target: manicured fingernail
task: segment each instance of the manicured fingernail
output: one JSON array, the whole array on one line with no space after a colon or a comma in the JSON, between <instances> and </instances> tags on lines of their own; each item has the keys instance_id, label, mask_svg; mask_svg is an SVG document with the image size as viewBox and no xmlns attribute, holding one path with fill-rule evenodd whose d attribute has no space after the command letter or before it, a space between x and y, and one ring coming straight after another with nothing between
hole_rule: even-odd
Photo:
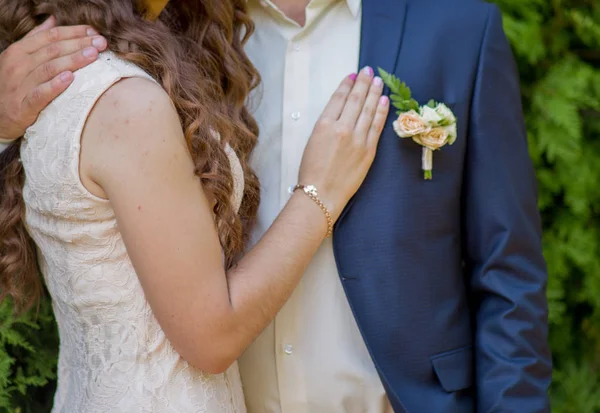
<instances>
[{"instance_id":1,"label":"manicured fingernail","mask_svg":"<svg viewBox=\"0 0 600 413\"><path fill-rule=\"evenodd\" d=\"M95 57L97 53L97 49L93 48L85 48L82 53L84 57L89 58Z\"/></svg>"},{"instance_id":2,"label":"manicured fingernail","mask_svg":"<svg viewBox=\"0 0 600 413\"><path fill-rule=\"evenodd\" d=\"M349 78L353 81L355 81L357 77L357 74L355 73L351 74L350 73Z\"/></svg>"},{"instance_id":3,"label":"manicured fingernail","mask_svg":"<svg viewBox=\"0 0 600 413\"><path fill-rule=\"evenodd\" d=\"M389 98L386 96L382 96L379 101L379 104L383 106L387 106L389 103Z\"/></svg>"},{"instance_id":4,"label":"manicured fingernail","mask_svg":"<svg viewBox=\"0 0 600 413\"><path fill-rule=\"evenodd\" d=\"M72 79L72 73L70 72L62 72L59 77L62 82L67 83L71 81Z\"/></svg>"},{"instance_id":5,"label":"manicured fingernail","mask_svg":"<svg viewBox=\"0 0 600 413\"><path fill-rule=\"evenodd\" d=\"M88 28L87 31L87 35L90 36L98 35L99 34L96 30L92 28Z\"/></svg>"},{"instance_id":6,"label":"manicured fingernail","mask_svg":"<svg viewBox=\"0 0 600 413\"><path fill-rule=\"evenodd\" d=\"M379 77L375 77L373 80L373 84L378 87L382 86L383 84L383 80Z\"/></svg>"},{"instance_id":7,"label":"manicured fingernail","mask_svg":"<svg viewBox=\"0 0 600 413\"><path fill-rule=\"evenodd\" d=\"M93 37L92 44L97 50L104 49L106 46L106 41L103 37L99 36L98 36L94 38Z\"/></svg>"},{"instance_id":8,"label":"manicured fingernail","mask_svg":"<svg viewBox=\"0 0 600 413\"><path fill-rule=\"evenodd\" d=\"M364 73L370 77L372 77L374 74L374 72L372 68L368 66L363 69Z\"/></svg>"}]
</instances>

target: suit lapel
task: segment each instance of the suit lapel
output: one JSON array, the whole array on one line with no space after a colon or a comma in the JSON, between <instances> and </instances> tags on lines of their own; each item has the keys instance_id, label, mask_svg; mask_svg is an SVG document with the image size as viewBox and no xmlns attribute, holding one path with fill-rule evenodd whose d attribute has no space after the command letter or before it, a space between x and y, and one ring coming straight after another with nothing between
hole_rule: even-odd
<instances>
[{"instance_id":1,"label":"suit lapel","mask_svg":"<svg viewBox=\"0 0 600 413\"><path fill-rule=\"evenodd\" d=\"M380 67L389 72L394 72L402 40L403 33L405 25L405 20L407 8L407 0L364 0L362 3L362 19L360 61L360 68L368 65L373 67L375 70Z\"/></svg>"},{"instance_id":2,"label":"suit lapel","mask_svg":"<svg viewBox=\"0 0 600 413\"><path fill-rule=\"evenodd\" d=\"M391 73L395 72L404 32L408 0L363 0L362 5L362 16L359 63L359 70L367 65L372 67L376 72L379 67ZM348 204L342 213L335 226L339 226L354 202L354 197Z\"/></svg>"}]
</instances>

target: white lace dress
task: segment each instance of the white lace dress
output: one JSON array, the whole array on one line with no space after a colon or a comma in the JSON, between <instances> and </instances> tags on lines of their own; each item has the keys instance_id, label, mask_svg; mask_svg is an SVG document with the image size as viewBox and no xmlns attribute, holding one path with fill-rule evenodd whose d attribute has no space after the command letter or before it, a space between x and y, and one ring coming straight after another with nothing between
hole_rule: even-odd
<instances>
[{"instance_id":1,"label":"white lace dress","mask_svg":"<svg viewBox=\"0 0 600 413\"><path fill-rule=\"evenodd\" d=\"M89 193L80 181L79 172L80 137L87 117L98 98L118 80L128 77L150 78L145 72L110 53L103 53L98 61L76 73L74 83L41 114L36 124L28 130L21 148L21 157L26 173L24 196L26 204L26 224L39 249L39 262L52 298L60 335L60 352L58 370L58 385L53 412L58 413L185 413L189 412L242 413L246 412L237 365L232 366L225 374L209 375L192 367L175 351L153 315L128 255L110 203ZM235 202L239 205L243 191L243 177L239 160L228 147L236 184Z\"/></svg>"}]
</instances>

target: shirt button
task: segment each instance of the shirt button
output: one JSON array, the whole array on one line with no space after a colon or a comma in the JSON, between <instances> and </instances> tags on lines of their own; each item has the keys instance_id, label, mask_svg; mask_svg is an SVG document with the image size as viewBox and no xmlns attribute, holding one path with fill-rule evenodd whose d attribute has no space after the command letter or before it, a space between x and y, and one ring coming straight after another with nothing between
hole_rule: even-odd
<instances>
[{"instance_id":1,"label":"shirt button","mask_svg":"<svg viewBox=\"0 0 600 413\"><path fill-rule=\"evenodd\" d=\"M291 114L291 118L294 120L296 120L300 119L301 115L300 112L294 112Z\"/></svg>"},{"instance_id":2,"label":"shirt button","mask_svg":"<svg viewBox=\"0 0 600 413\"><path fill-rule=\"evenodd\" d=\"M288 344L284 346L284 350L285 354L290 355L293 353L293 346L290 344Z\"/></svg>"},{"instance_id":3,"label":"shirt button","mask_svg":"<svg viewBox=\"0 0 600 413\"><path fill-rule=\"evenodd\" d=\"M298 43L294 43L292 46L292 49L295 51L299 51L300 49L300 45Z\"/></svg>"}]
</instances>

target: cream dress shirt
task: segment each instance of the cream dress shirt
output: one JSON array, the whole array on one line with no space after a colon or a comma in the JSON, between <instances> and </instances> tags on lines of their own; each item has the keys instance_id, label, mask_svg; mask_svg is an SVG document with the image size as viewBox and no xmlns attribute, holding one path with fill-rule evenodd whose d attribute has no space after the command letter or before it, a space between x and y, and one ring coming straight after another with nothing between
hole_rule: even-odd
<instances>
[{"instance_id":1,"label":"cream dress shirt","mask_svg":"<svg viewBox=\"0 0 600 413\"><path fill-rule=\"evenodd\" d=\"M247 51L262 75L263 84L251 98L251 105L260 127L259 143L253 156L253 165L262 183L262 199L257 226L253 235L254 243L268 229L289 198L288 188L296 183L303 152L316 121L341 80L358 69L361 22L361 0L312 0L306 10L306 23L304 27L289 19L270 1L250 0L250 13L256 24L256 31L247 45ZM327 239L312 261L298 287L274 321L250 347L239 361L249 413L373 413L392 412L383 387L362 339L340 282L334 258L331 239Z\"/></svg>"}]
</instances>

